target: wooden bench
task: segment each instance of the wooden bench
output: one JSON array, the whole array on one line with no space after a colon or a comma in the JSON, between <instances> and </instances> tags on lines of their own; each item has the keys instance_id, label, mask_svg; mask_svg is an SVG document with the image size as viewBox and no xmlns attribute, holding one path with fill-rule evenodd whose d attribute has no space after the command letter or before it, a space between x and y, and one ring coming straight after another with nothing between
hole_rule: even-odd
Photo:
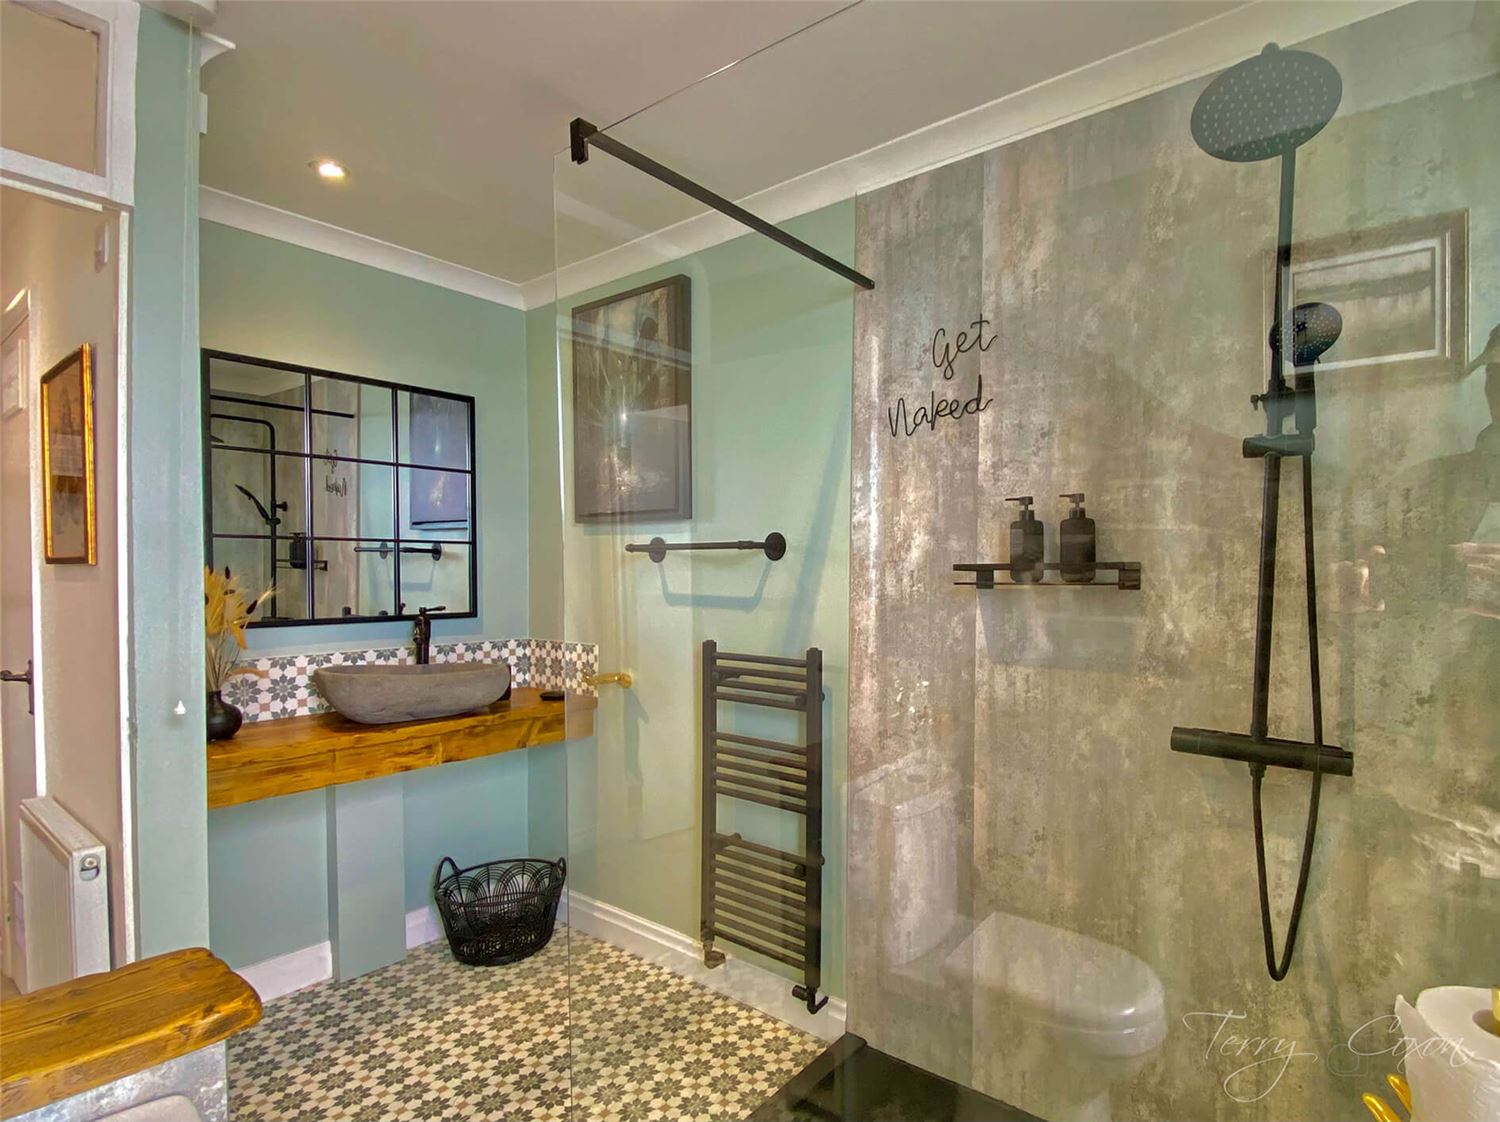
<instances>
[{"instance_id":1,"label":"wooden bench","mask_svg":"<svg viewBox=\"0 0 1500 1122\"><path fill-rule=\"evenodd\" d=\"M249 984L205 948L188 948L152 957L109 972L94 974L0 1002L0 1118L9 1118L137 1073L212 1045L256 1023L261 1017L261 1001Z\"/></svg>"}]
</instances>

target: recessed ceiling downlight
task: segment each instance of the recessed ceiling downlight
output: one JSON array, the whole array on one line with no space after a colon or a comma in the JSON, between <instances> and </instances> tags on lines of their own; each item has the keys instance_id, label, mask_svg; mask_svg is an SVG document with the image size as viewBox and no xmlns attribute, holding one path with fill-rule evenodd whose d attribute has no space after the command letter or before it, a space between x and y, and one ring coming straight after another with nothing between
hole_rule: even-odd
<instances>
[{"instance_id":1,"label":"recessed ceiling downlight","mask_svg":"<svg viewBox=\"0 0 1500 1122\"><path fill-rule=\"evenodd\" d=\"M329 181L343 181L347 176L347 171L342 164L330 158L322 158L312 161L310 165L322 179Z\"/></svg>"}]
</instances>

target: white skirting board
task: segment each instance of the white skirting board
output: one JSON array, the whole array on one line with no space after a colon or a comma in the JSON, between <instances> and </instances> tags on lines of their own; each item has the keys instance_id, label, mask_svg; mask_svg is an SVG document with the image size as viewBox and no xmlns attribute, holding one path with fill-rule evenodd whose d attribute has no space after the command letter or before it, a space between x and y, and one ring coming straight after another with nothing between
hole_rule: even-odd
<instances>
[{"instance_id":1,"label":"white skirting board","mask_svg":"<svg viewBox=\"0 0 1500 1122\"><path fill-rule=\"evenodd\" d=\"M332 957L331 942L325 941L241 968L237 972L256 990L262 1001L269 1001L332 979ZM405 917L406 938L405 945L409 949L426 944L443 936L441 925L433 908L425 907L408 912Z\"/></svg>"},{"instance_id":2,"label":"white skirting board","mask_svg":"<svg viewBox=\"0 0 1500 1122\"><path fill-rule=\"evenodd\" d=\"M256 990L262 1001L266 1002L332 979L332 957L331 942L326 941L306 947L238 969L237 973Z\"/></svg>"},{"instance_id":3,"label":"white skirting board","mask_svg":"<svg viewBox=\"0 0 1500 1122\"><path fill-rule=\"evenodd\" d=\"M569 892L567 920L574 928L635 954L644 959L759 1010L786 1023L825 1040L834 1041L844 1034L846 1015L845 1001L833 997L817 1015L807 1013L805 1004L791 995L792 980L734 956L733 944L715 944L727 957L725 964L712 970L703 965L699 940L599 900Z\"/></svg>"},{"instance_id":4,"label":"white skirting board","mask_svg":"<svg viewBox=\"0 0 1500 1122\"><path fill-rule=\"evenodd\" d=\"M844 1033L846 1012L844 1000L832 997L819 1014L809 1015L803 1003L791 996L791 981L760 966L733 957L733 945L723 945L728 961L712 971L703 965L698 942L691 937L601 901L570 891L560 906L558 919L585 933L612 944L820 1038L832 1042ZM332 979L331 943L325 941L238 970L265 1002ZM410 949L443 937L440 923L432 906L406 913L406 945Z\"/></svg>"}]
</instances>

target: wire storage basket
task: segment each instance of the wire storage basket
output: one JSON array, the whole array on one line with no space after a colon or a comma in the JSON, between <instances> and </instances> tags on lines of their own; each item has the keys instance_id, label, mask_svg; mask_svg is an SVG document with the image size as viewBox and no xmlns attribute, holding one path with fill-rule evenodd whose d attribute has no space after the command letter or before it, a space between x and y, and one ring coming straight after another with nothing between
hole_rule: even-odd
<instances>
[{"instance_id":1,"label":"wire storage basket","mask_svg":"<svg viewBox=\"0 0 1500 1122\"><path fill-rule=\"evenodd\" d=\"M499 860L460 869L449 856L439 862L434 883L434 894L445 932L454 956L465 964L482 966L513 963L529 957L545 947L553 933L559 901L566 877L566 860L550 861L530 858Z\"/></svg>"}]
</instances>

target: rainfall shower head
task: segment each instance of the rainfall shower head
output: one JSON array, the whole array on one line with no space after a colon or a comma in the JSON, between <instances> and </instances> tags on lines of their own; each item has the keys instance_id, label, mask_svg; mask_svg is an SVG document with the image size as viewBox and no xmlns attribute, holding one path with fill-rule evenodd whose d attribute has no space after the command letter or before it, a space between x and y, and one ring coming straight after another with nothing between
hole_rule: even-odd
<instances>
[{"instance_id":1,"label":"rainfall shower head","mask_svg":"<svg viewBox=\"0 0 1500 1122\"><path fill-rule=\"evenodd\" d=\"M1324 58L1312 53L1268 44L1262 52L1224 71L1204 89L1193 109L1190 125L1193 139L1207 154L1230 162L1255 162L1289 154L1320 132L1339 108L1343 84L1338 70Z\"/></svg>"},{"instance_id":2,"label":"rainfall shower head","mask_svg":"<svg viewBox=\"0 0 1500 1122\"><path fill-rule=\"evenodd\" d=\"M1293 343L1292 363L1298 368L1314 364L1339 338L1342 328L1342 317L1333 306L1319 302L1310 302L1297 305L1292 311ZM1280 326L1273 326L1269 334L1269 342L1272 352L1279 358L1281 354Z\"/></svg>"}]
</instances>

